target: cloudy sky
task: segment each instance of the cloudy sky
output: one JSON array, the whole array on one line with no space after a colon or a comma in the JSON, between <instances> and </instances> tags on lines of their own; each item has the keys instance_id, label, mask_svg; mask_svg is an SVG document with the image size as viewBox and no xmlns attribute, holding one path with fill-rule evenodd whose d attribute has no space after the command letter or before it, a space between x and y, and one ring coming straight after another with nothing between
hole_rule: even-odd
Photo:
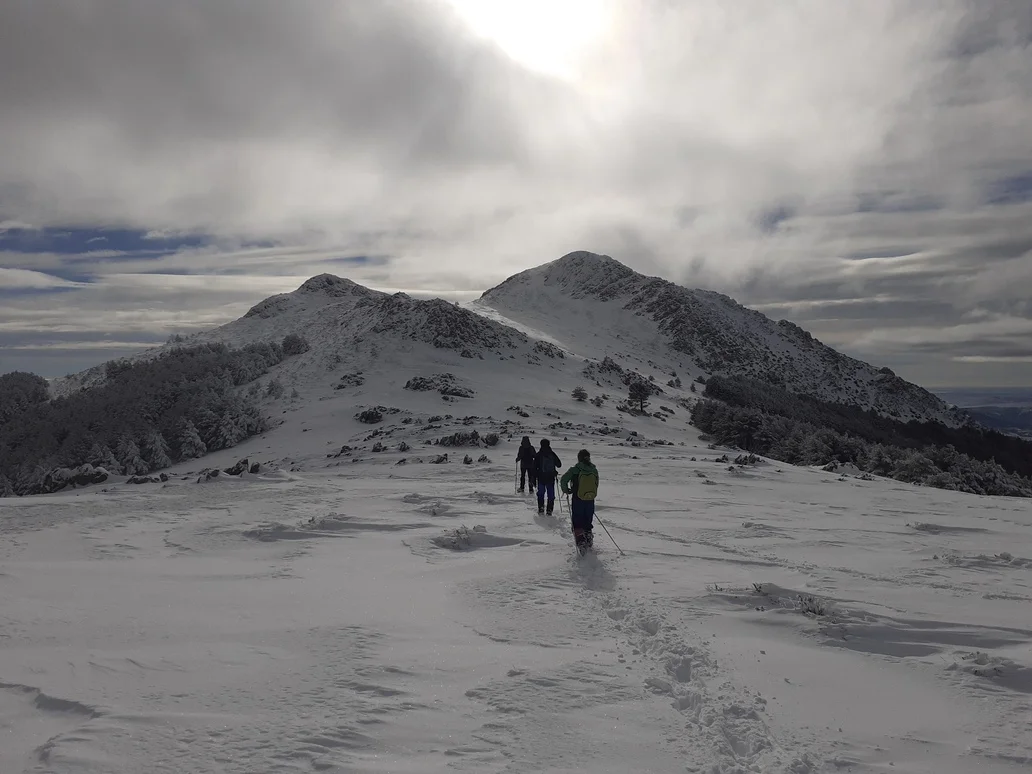
<instances>
[{"instance_id":1,"label":"cloudy sky","mask_svg":"<svg viewBox=\"0 0 1032 774\"><path fill-rule=\"evenodd\" d=\"M0 370L20 369L57 376L241 314L253 303L326 270L378 288L467 299L518 271L581 248L606 253L634 268L691 286L715 288L777 319L795 320L830 345L926 385L1032 385L1032 3L1023 0L329 0L19 0L0 4Z\"/></svg>"}]
</instances>

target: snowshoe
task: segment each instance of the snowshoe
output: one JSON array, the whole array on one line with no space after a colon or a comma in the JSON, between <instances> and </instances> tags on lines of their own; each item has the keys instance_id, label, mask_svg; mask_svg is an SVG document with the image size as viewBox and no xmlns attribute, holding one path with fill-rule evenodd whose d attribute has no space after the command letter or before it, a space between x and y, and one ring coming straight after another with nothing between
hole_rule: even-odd
<instances>
[{"instance_id":1,"label":"snowshoe","mask_svg":"<svg viewBox=\"0 0 1032 774\"><path fill-rule=\"evenodd\" d=\"M589 540L591 535L582 530L575 530L574 533L575 544L580 556L584 556L590 546Z\"/></svg>"}]
</instances>

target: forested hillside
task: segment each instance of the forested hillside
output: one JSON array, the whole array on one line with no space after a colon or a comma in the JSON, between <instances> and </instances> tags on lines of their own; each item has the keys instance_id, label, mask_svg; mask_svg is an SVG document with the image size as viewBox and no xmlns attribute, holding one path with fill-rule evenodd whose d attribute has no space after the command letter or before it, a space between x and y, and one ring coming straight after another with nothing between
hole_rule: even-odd
<instances>
[{"instance_id":1,"label":"forested hillside","mask_svg":"<svg viewBox=\"0 0 1032 774\"><path fill-rule=\"evenodd\" d=\"M31 374L16 373L0 376L0 494L8 496L44 493L62 487L68 475L54 475L54 471L88 465L114 474L131 475L144 474L236 444L267 427L259 406L258 384L245 393L237 388L255 381L287 356L280 343L254 343L235 350L219 343L173 349L148 362L113 361L107 364L107 379L97 387L48 401L45 380ZM264 388L267 393L278 393L282 388L274 380ZM83 476L100 478L93 470L86 470Z\"/></svg>"},{"instance_id":2,"label":"forested hillside","mask_svg":"<svg viewBox=\"0 0 1032 774\"><path fill-rule=\"evenodd\" d=\"M822 465L829 462L852 463L864 471L912 483L979 494L1032 497L1032 443L991 430L974 427L949 428L937 422L898 422L857 407L825 402L809 396L791 393L766 383L740 377L713 376L707 382L704 397L692 409L692 423L720 443L733 444L747 450L793 464Z\"/></svg>"}]
</instances>

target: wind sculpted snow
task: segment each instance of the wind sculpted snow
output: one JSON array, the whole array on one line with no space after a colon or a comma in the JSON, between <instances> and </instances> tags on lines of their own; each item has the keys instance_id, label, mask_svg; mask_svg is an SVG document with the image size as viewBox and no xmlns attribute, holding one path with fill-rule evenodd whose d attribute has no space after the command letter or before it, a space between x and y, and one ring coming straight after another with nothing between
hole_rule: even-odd
<instances>
[{"instance_id":1,"label":"wind sculpted snow","mask_svg":"<svg viewBox=\"0 0 1032 774\"><path fill-rule=\"evenodd\" d=\"M5 730L0 766L3 772L499 772L883 772L1014 772L1026 770L1032 750L1026 722L1031 705L1032 516L1025 501L971 496L770 463L731 467L690 433L684 446L629 446L627 437L552 436L561 457L589 444L603 477L598 513L625 554L597 527L596 554L577 559L563 513L538 517L528 496L514 492L512 463L519 436L487 450L491 463L420 465L396 449L349 462L324 455L327 403L315 401L303 421L245 445L270 473L201 483L181 469L165 486L124 486L0 502L0 619L0 720Z\"/></svg>"}]
</instances>

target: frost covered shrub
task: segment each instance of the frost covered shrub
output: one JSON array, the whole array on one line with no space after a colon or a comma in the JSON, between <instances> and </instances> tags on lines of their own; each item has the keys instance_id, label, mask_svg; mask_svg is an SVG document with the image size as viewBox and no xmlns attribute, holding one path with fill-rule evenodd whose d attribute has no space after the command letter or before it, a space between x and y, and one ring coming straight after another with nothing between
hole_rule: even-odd
<instances>
[{"instance_id":1,"label":"frost covered shrub","mask_svg":"<svg viewBox=\"0 0 1032 774\"><path fill-rule=\"evenodd\" d=\"M482 440L477 430L466 432L459 432L452 435L443 437L437 440L437 445L448 447L463 447L470 446L477 447L481 445Z\"/></svg>"},{"instance_id":2,"label":"frost covered shrub","mask_svg":"<svg viewBox=\"0 0 1032 774\"><path fill-rule=\"evenodd\" d=\"M446 397L454 397L471 398L475 396L475 392L471 389L456 384L456 377L450 373L442 373L427 377L418 376L410 379L404 384L404 389L415 391L435 391Z\"/></svg>"},{"instance_id":3,"label":"frost covered shrub","mask_svg":"<svg viewBox=\"0 0 1032 774\"><path fill-rule=\"evenodd\" d=\"M803 595L799 597L799 608L802 613L809 615L820 617L827 615L828 611L828 603L824 600L818 597L811 595Z\"/></svg>"},{"instance_id":4,"label":"frost covered shrub","mask_svg":"<svg viewBox=\"0 0 1032 774\"><path fill-rule=\"evenodd\" d=\"M375 424L383 421L383 415L379 410L374 408L375 409L366 409L356 414L355 417L359 422L370 424Z\"/></svg>"},{"instance_id":5,"label":"frost covered shrub","mask_svg":"<svg viewBox=\"0 0 1032 774\"><path fill-rule=\"evenodd\" d=\"M492 447L498 444L499 440L499 435L496 433L488 433L483 439L484 445L488 447Z\"/></svg>"},{"instance_id":6,"label":"frost covered shrub","mask_svg":"<svg viewBox=\"0 0 1032 774\"><path fill-rule=\"evenodd\" d=\"M297 334L289 334L282 340L282 347L284 355L288 356L294 356L302 354L310 350L310 346L305 338Z\"/></svg>"}]
</instances>

